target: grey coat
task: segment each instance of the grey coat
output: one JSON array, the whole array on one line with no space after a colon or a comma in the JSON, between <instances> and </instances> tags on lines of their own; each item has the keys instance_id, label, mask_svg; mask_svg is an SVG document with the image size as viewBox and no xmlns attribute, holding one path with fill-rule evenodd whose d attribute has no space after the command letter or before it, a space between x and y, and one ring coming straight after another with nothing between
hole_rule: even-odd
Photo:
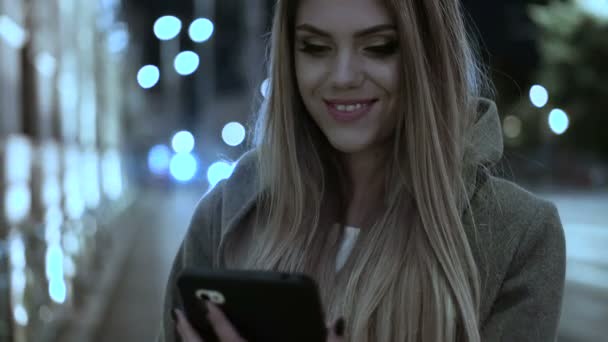
<instances>
[{"instance_id":1,"label":"grey coat","mask_svg":"<svg viewBox=\"0 0 608 342\"><path fill-rule=\"evenodd\" d=\"M478 240L474 239L470 215L463 215L463 221L482 280L482 291L480 317L482 341L514 341L547 342L556 340L565 279L565 241L563 229L555 206L511 182L488 174L480 164L492 168L502 157L503 145L499 116L494 102L480 98L477 121L469 135L470 144L465 157L465 180L472 206L472 213L477 225ZM223 267L223 257L236 252L233 247L226 251L224 241L227 234L246 232L247 216L254 207L258 190L255 185L256 173L254 149L241 157L231 178L220 183L199 201L186 236L176 256L167 286L159 341L176 341L170 310L181 305L175 282L177 274L185 267Z\"/></svg>"}]
</instances>

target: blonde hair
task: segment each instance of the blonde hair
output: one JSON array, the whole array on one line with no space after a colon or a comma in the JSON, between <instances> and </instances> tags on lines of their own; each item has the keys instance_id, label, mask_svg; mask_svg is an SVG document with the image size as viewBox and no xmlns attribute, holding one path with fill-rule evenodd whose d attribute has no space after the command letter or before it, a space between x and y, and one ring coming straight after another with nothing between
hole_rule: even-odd
<instances>
[{"instance_id":1,"label":"blonde hair","mask_svg":"<svg viewBox=\"0 0 608 342\"><path fill-rule=\"evenodd\" d=\"M385 164L383 201L379 201L378 216L373 209L344 271L336 275L334 263L340 237L331 227L334 222L343 222L349 195L342 165L335 158L336 152L306 111L297 87L294 65L293 43L297 0L279 0L276 6L271 35L268 74L270 81L268 96L257 119L254 145L257 150L260 192L256 212L255 234L244 265L231 265L247 268L307 273L317 280L329 322L342 315L346 319L346 339L359 342L370 341L480 341L478 315L480 300L480 278L463 225L461 213L470 206L463 179L463 162L467 132L474 118L476 100L482 87L482 74L470 44L457 0L387 0L383 3L394 16L400 39L400 56L403 68L398 120L391 146L383 160Z\"/></svg>"}]
</instances>

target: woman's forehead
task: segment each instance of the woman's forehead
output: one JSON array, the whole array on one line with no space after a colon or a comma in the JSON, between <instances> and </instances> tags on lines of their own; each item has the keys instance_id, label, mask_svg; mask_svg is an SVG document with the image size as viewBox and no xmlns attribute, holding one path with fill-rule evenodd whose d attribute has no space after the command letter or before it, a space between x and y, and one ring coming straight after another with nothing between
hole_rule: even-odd
<instances>
[{"instance_id":1,"label":"woman's forehead","mask_svg":"<svg viewBox=\"0 0 608 342\"><path fill-rule=\"evenodd\" d=\"M304 24L308 24L332 33L343 33L354 32L372 26L387 24L392 24L392 19L382 0L299 0L299 4L296 15L296 25Z\"/></svg>"}]
</instances>

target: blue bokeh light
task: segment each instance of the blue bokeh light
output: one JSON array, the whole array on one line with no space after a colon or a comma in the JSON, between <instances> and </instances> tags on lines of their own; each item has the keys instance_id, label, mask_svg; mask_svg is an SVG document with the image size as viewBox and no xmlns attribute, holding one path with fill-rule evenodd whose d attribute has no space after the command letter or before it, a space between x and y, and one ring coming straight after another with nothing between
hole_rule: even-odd
<instances>
[{"instance_id":1,"label":"blue bokeh light","mask_svg":"<svg viewBox=\"0 0 608 342\"><path fill-rule=\"evenodd\" d=\"M172 139L172 146L173 150L177 153L189 153L193 151L195 144L195 139L192 133L185 131L180 131L175 134Z\"/></svg>"},{"instance_id":2,"label":"blue bokeh light","mask_svg":"<svg viewBox=\"0 0 608 342\"><path fill-rule=\"evenodd\" d=\"M206 18L199 18L192 22L189 29L189 35L192 41L197 43L201 43L206 41L211 38L214 32L214 25L212 21Z\"/></svg>"},{"instance_id":3,"label":"blue bokeh light","mask_svg":"<svg viewBox=\"0 0 608 342\"><path fill-rule=\"evenodd\" d=\"M560 135L566 132L569 126L569 118L566 112L560 109L555 109L550 112L549 119L549 125L551 129L555 134Z\"/></svg>"},{"instance_id":4,"label":"blue bokeh light","mask_svg":"<svg viewBox=\"0 0 608 342\"><path fill-rule=\"evenodd\" d=\"M26 42L28 35L24 28L22 27L7 15L2 14L0 17L0 37L11 46L20 50Z\"/></svg>"},{"instance_id":5,"label":"blue bokeh light","mask_svg":"<svg viewBox=\"0 0 608 342\"><path fill-rule=\"evenodd\" d=\"M173 16L163 16L156 20L154 27L154 33L156 37L160 40L170 40L178 36L182 28L182 22L177 17Z\"/></svg>"},{"instance_id":6,"label":"blue bokeh light","mask_svg":"<svg viewBox=\"0 0 608 342\"><path fill-rule=\"evenodd\" d=\"M541 108L545 106L548 103L549 97L548 91L543 86L539 85L535 85L531 87L530 92L530 99L534 106Z\"/></svg>"},{"instance_id":7,"label":"blue bokeh light","mask_svg":"<svg viewBox=\"0 0 608 342\"><path fill-rule=\"evenodd\" d=\"M66 302L67 292L64 276L64 267L65 259L64 253L60 245L57 242L50 245L47 250L45 258L46 262L46 275L49 282L49 287L48 289L50 298L55 302L60 303Z\"/></svg>"},{"instance_id":8,"label":"blue bokeh light","mask_svg":"<svg viewBox=\"0 0 608 342\"><path fill-rule=\"evenodd\" d=\"M149 89L155 86L159 82L160 78L160 72L159 68L153 65L146 65L140 69L137 75L138 84L144 89Z\"/></svg>"},{"instance_id":9,"label":"blue bokeh light","mask_svg":"<svg viewBox=\"0 0 608 342\"><path fill-rule=\"evenodd\" d=\"M154 174L158 175L162 175L166 173L169 169L171 158L171 151L168 146L162 145L157 145L152 148L149 152L148 157L148 164L150 171Z\"/></svg>"},{"instance_id":10,"label":"blue bokeh light","mask_svg":"<svg viewBox=\"0 0 608 342\"><path fill-rule=\"evenodd\" d=\"M108 48L112 53L116 53L120 52L124 50L128 47L129 41L129 34L126 28L121 27L111 31L107 39L107 44Z\"/></svg>"},{"instance_id":11,"label":"blue bokeh light","mask_svg":"<svg viewBox=\"0 0 608 342\"><path fill-rule=\"evenodd\" d=\"M235 147L243 143L245 139L246 135L246 131L243 125L237 122L232 122L227 124L226 124L222 131L222 137L224 141L227 145Z\"/></svg>"},{"instance_id":12,"label":"blue bokeh light","mask_svg":"<svg viewBox=\"0 0 608 342\"><path fill-rule=\"evenodd\" d=\"M265 79L260 86L260 91L264 98L268 98L270 85L270 79Z\"/></svg>"},{"instance_id":13,"label":"blue bokeh light","mask_svg":"<svg viewBox=\"0 0 608 342\"><path fill-rule=\"evenodd\" d=\"M198 170L198 163L195 157L190 153L176 153L172 158L170 164L170 172L174 179L180 182L189 182L195 177Z\"/></svg>"},{"instance_id":14,"label":"blue bokeh light","mask_svg":"<svg viewBox=\"0 0 608 342\"><path fill-rule=\"evenodd\" d=\"M233 172L236 165L235 163L231 163L224 161L219 161L214 163L208 168L207 175L208 181L211 188L215 187L221 180L230 178Z\"/></svg>"},{"instance_id":15,"label":"blue bokeh light","mask_svg":"<svg viewBox=\"0 0 608 342\"><path fill-rule=\"evenodd\" d=\"M194 52L190 51L185 51L178 54L175 59L174 64L175 69L178 74L185 76L193 74L198 68L200 63L200 59L198 55Z\"/></svg>"},{"instance_id":16,"label":"blue bokeh light","mask_svg":"<svg viewBox=\"0 0 608 342\"><path fill-rule=\"evenodd\" d=\"M54 278L49 283L49 294L52 300L57 303L64 303L67 298L67 288L65 280L61 278Z\"/></svg>"}]
</instances>

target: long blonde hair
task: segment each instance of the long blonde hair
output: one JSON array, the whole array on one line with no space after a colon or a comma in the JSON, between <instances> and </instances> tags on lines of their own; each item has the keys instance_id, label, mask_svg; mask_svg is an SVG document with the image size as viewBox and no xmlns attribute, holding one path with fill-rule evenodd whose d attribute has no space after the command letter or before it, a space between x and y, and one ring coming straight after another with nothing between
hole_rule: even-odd
<instances>
[{"instance_id":1,"label":"long blonde hair","mask_svg":"<svg viewBox=\"0 0 608 342\"><path fill-rule=\"evenodd\" d=\"M269 87L268 94L257 119L253 146L257 149L260 193L257 203L255 233L244 265L232 265L246 268L308 273L317 280L329 322L342 315L346 320L346 338L351 341L442 341L480 341L478 316L480 301L480 278L463 225L461 213L470 206L463 179L463 160L467 131L471 127L475 111L475 99L479 96L483 77L474 55L457 0L385 0L384 4L394 16L400 39L402 69L398 121L385 161L383 201L379 202L380 215L371 214L343 273L336 274L334 263L340 236L331 225L344 219L349 187L344 182L344 168L336 159L336 152L306 111L297 87L293 52L295 19L298 0L279 0L276 5L270 41L268 68Z\"/></svg>"}]
</instances>

